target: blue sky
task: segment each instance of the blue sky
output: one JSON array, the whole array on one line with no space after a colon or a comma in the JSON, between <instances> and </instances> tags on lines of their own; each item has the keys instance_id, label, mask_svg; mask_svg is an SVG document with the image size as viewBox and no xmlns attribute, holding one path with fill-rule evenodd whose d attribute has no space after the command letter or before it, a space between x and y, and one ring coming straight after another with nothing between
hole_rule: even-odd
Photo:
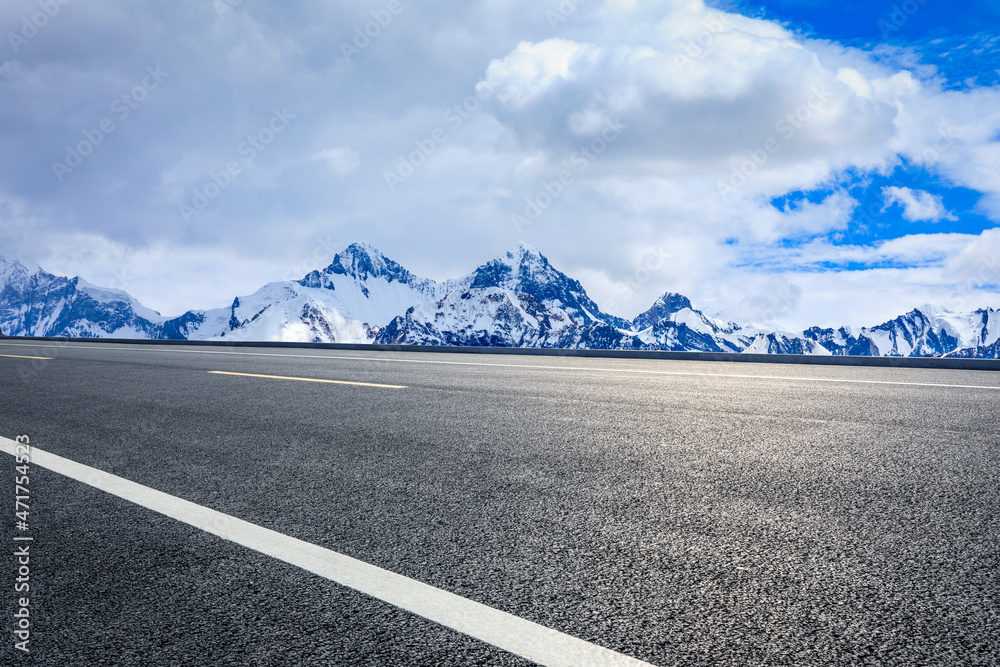
<instances>
[{"instance_id":1,"label":"blue sky","mask_svg":"<svg viewBox=\"0 0 1000 667\"><path fill-rule=\"evenodd\" d=\"M782 0L764 3L759 2L720 0L709 4L749 16L777 21L800 34L872 51L887 50L878 57L887 62L915 62L932 67L943 80L943 88L960 90L997 85L1000 81L1000 0L976 0L962 4L960 12L953 3L930 0L895 1L891 2L810 0ZM832 243L856 244L893 238L912 233L952 232L978 234L995 226L995 222L977 210L981 195L923 167L904 161L889 174L845 172L837 186L848 189L860 205L848 230L828 235ZM920 190L942 197L945 208L955 216L955 220L913 222L903 218L904 207L887 205L881 189L893 186ZM821 189L811 192L795 191L774 199L775 207L793 206L804 199L815 202L830 194L830 190Z\"/></svg>"},{"instance_id":2,"label":"blue sky","mask_svg":"<svg viewBox=\"0 0 1000 667\"><path fill-rule=\"evenodd\" d=\"M922 71L922 75L940 79L942 89L958 91L997 86L1000 81L1000 2L988 0L964 3L958 12L954 4L927 0L911 0L907 2L839 2L823 0L781 0L768 3L720 0L711 5L750 17L777 21L801 36L828 41L872 52L874 60ZM771 199L773 207L794 211L804 203L817 204L840 188L847 191L859 205L847 225L821 237L832 246L868 246L913 235L957 234L979 236L998 224L980 205L983 194L921 164L902 159L893 169L877 171L846 169L828 186L809 191L795 190ZM890 257L861 261L848 256L841 259L812 258L797 268L822 274L840 271L864 272L873 269L906 269L914 266L914 258ZM906 205L885 188L906 188L939 199L946 217L935 219L908 217ZM794 265L786 258L770 254L761 260L749 255L742 264L749 268L780 273ZM815 241L814 237L784 244L791 249ZM995 291L999 282L994 276L982 286Z\"/></svg>"},{"instance_id":3,"label":"blue sky","mask_svg":"<svg viewBox=\"0 0 1000 667\"><path fill-rule=\"evenodd\" d=\"M980 0L963 4L960 12L954 4L932 0L911 0L907 2L846 2L822 0L788 0L766 3L721 1L712 4L751 16L779 21L798 33L870 50L891 49L883 58L890 63L899 59L897 49L934 68L948 89L967 89L1000 84L1000 1ZM995 222L977 210L981 195L919 166L904 162L889 174L846 172L838 186L848 188L860 206L848 230L829 235L832 243L856 244L894 238L912 233L952 232L978 234L995 226ZM942 197L944 206L956 219L933 222L904 220L902 205L887 205L881 189L893 186L920 190ZM830 193L827 189L808 193L793 192L774 200L776 207L793 206L801 200L817 201Z\"/></svg>"},{"instance_id":4,"label":"blue sky","mask_svg":"<svg viewBox=\"0 0 1000 667\"><path fill-rule=\"evenodd\" d=\"M32 260L51 271L125 289L164 314L224 305L270 281L302 276L354 241L368 241L417 274L439 280L459 276L524 241L537 247L559 268L580 280L605 311L632 318L665 291L682 292L711 314L795 330L812 325L873 325L927 302L961 311L1000 303L1000 3L887 2L701 2L697 0L530 0L410 3L289 1L182 3L104 0L60 4L54 15L41 15L38 0L9 0L0 14L0 254Z\"/></svg>"},{"instance_id":5,"label":"blue sky","mask_svg":"<svg viewBox=\"0 0 1000 667\"><path fill-rule=\"evenodd\" d=\"M965 37L982 33L996 33L1000 20L1000 3L995 0L968 0L959 4L932 0L892 0L885 2L866 0L781 0L764 3L760 2L721 0L709 3L716 7L781 22L802 33L845 43L872 44L878 42L914 42L952 36Z\"/></svg>"}]
</instances>

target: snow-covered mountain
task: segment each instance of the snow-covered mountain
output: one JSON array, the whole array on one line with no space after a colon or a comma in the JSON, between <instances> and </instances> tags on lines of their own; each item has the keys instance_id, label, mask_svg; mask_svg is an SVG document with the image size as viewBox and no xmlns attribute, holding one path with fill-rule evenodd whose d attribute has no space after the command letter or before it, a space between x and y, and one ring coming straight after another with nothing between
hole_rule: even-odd
<instances>
[{"instance_id":1,"label":"snow-covered mountain","mask_svg":"<svg viewBox=\"0 0 1000 667\"><path fill-rule=\"evenodd\" d=\"M522 243L516 250L477 268L472 274L446 285L447 293L442 298L413 307L391 321L376 337L376 343L524 347L614 349L640 349L644 348L628 321L603 313L590 298L580 283L555 269L540 252Z\"/></svg>"},{"instance_id":2,"label":"snow-covered mountain","mask_svg":"<svg viewBox=\"0 0 1000 667\"><path fill-rule=\"evenodd\" d=\"M689 299L682 295L668 292L655 301L652 307L635 318L632 323L632 327L641 341L651 349L704 351L715 352L739 352L744 346L729 338L740 328L733 324L713 319L694 309Z\"/></svg>"},{"instance_id":3,"label":"snow-covered mountain","mask_svg":"<svg viewBox=\"0 0 1000 667\"><path fill-rule=\"evenodd\" d=\"M816 342L790 332L778 332L748 327L710 317L693 307L689 299L682 295L669 292L658 299L651 308L633 319L633 328L648 349L680 351L733 352L788 354L830 354L827 350Z\"/></svg>"},{"instance_id":4,"label":"snow-covered mountain","mask_svg":"<svg viewBox=\"0 0 1000 667\"><path fill-rule=\"evenodd\" d=\"M458 288L437 301L416 306L395 319L377 335L376 343L560 348L573 349L612 349L813 354L830 354L826 348L797 334L745 329L733 323L714 319L695 309L685 295L667 293L631 322L602 312L579 283L556 269L535 248L521 243L516 250L481 266L468 276L455 282Z\"/></svg>"},{"instance_id":5,"label":"snow-covered mountain","mask_svg":"<svg viewBox=\"0 0 1000 667\"><path fill-rule=\"evenodd\" d=\"M191 311L167 324L164 337L206 340L253 340L315 342L371 343L380 327L411 307L444 295L450 284L418 278L368 244L355 243L335 255L331 264L321 271L313 271L300 280L269 283L253 294L236 298L229 307L203 311Z\"/></svg>"},{"instance_id":6,"label":"snow-covered mountain","mask_svg":"<svg viewBox=\"0 0 1000 667\"><path fill-rule=\"evenodd\" d=\"M669 291L631 322L601 311L580 283L553 267L539 251L524 244L459 279L439 282L417 277L370 245L357 242L336 255L330 265L299 280L269 283L251 295L236 297L229 306L167 318L147 308L124 291L97 287L79 278L56 277L35 266L0 258L0 331L7 335L212 340L285 341L601 349L660 350L828 355L997 357L1000 352L1000 311L989 309L957 314L934 306L924 306L887 322L855 332L849 327L788 332L744 326L708 316L695 308L687 297Z\"/></svg>"},{"instance_id":7,"label":"snow-covered mountain","mask_svg":"<svg viewBox=\"0 0 1000 667\"><path fill-rule=\"evenodd\" d=\"M813 328L804 332L805 337L820 343L834 354L843 355L922 357L956 356L996 358L995 350L1000 337L1000 310L983 309L970 313L955 313L933 305L927 305L874 327L861 329L856 336L847 326L837 330Z\"/></svg>"},{"instance_id":8,"label":"snow-covered mountain","mask_svg":"<svg viewBox=\"0 0 1000 667\"><path fill-rule=\"evenodd\" d=\"M451 284L418 278L368 244L355 243L338 253L327 268L307 274L302 280L269 283L251 295L236 297L229 306L210 310L193 310L171 319L145 307L124 291L96 287L78 278L62 278L14 261L0 260L0 331L7 335L24 336L108 337L164 339L336 342L372 342L378 330L401 312L444 294Z\"/></svg>"},{"instance_id":9,"label":"snow-covered mountain","mask_svg":"<svg viewBox=\"0 0 1000 667\"><path fill-rule=\"evenodd\" d=\"M66 278L47 273L39 267L0 257L0 330L8 335L34 336L155 338L165 320L160 314L145 307L124 291L94 286L79 278Z\"/></svg>"}]
</instances>

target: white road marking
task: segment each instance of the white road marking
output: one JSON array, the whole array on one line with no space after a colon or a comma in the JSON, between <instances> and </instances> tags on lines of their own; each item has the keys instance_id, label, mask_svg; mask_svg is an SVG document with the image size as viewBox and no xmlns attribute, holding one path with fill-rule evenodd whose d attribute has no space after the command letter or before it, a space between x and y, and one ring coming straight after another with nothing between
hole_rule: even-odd
<instances>
[{"instance_id":1,"label":"white road marking","mask_svg":"<svg viewBox=\"0 0 1000 667\"><path fill-rule=\"evenodd\" d=\"M30 451L31 464L37 465L251 549L301 568L539 664L556 667L653 667L650 664L529 621L333 551L236 518L33 447ZM0 436L0 450L14 456L19 443Z\"/></svg>"},{"instance_id":2,"label":"white road marking","mask_svg":"<svg viewBox=\"0 0 1000 667\"><path fill-rule=\"evenodd\" d=\"M210 374L245 377L294 381L360 386L377 388L400 389L404 389L408 388L407 386L369 383L352 381L334 380L313 378L269 375L244 373L220 371L206 371Z\"/></svg>"},{"instance_id":3,"label":"white road marking","mask_svg":"<svg viewBox=\"0 0 1000 667\"><path fill-rule=\"evenodd\" d=\"M745 374L734 374L609 368L496 363L406 359L341 355L318 355L242 352L218 350L172 349L139 349L135 346L93 345L80 345L73 343L61 346L67 349L90 349L94 350L111 349L143 352L209 354L239 356L327 359L422 364L450 365L548 370L677 376L733 378L742 379L760 379L807 382L888 385L975 389L1000 391L1000 386L869 380ZM26 343L0 343L0 345L21 345ZM61 347L49 342L45 347ZM921 369L926 370L948 370L944 369ZM43 343L32 346L43 347Z\"/></svg>"}]
</instances>

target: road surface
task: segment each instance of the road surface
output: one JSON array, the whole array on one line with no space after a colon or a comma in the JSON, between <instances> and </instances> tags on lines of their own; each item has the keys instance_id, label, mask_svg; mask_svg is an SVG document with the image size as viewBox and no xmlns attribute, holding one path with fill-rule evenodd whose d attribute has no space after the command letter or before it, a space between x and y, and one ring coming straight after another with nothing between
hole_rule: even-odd
<instances>
[{"instance_id":1,"label":"road surface","mask_svg":"<svg viewBox=\"0 0 1000 667\"><path fill-rule=\"evenodd\" d=\"M1 665L528 665L519 647L539 641L553 654L570 638L611 664L694 665L997 664L1000 652L1000 373L989 372L600 359L36 342L0 340L0 438L27 435L39 453L30 468L30 529L15 529L15 458L0 453L0 488L9 516L0 516L0 537L14 554L17 536L30 536L30 654L15 649L17 558L7 556ZM310 548L372 568L356 588L293 563ZM415 613L362 590L385 571L413 591ZM118 478L161 492L147 506L106 490ZM515 625L484 642L495 612ZM70 476L46 468L45 453L69 460ZM436 614L468 623L470 635L429 618ZM222 530L211 531L221 515L241 520ZM179 520L164 514L160 501L181 508ZM257 547L275 535L277 554Z\"/></svg>"}]
</instances>

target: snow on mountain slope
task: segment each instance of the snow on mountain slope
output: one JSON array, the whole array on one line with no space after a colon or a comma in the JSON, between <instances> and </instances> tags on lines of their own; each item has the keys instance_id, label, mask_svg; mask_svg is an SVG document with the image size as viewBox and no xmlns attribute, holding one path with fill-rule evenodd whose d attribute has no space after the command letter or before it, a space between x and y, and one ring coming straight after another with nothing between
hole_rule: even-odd
<instances>
[{"instance_id":1,"label":"snow on mountain slope","mask_svg":"<svg viewBox=\"0 0 1000 667\"><path fill-rule=\"evenodd\" d=\"M507 347L536 347L543 336L542 325L529 311L533 307L522 300L521 295L500 288L493 287L465 290L454 290L442 299L408 309L403 316L397 317L381 332L375 341L382 342L433 345L461 345ZM569 317L561 312L556 318Z\"/></svg>"},{"instance_id":2,"label":"snow on mountain slope","mask_svg":"<svg viewBox=\"0 0 1000 667\"><path fill-rule=\"evenodd\" d=\"M919 309L914 310L883 324L864 330L872 340L882 356L940 356L959 348L959 341L949 330L942 319L926 313Z\"/></svg>"},{"instance_id":3,"label":"snow on mountain slope","mask_svg":"<svg viewBox=\"0 0 1000 667\"><path fill-rule=\"evenodd\" d=\"M882 324L869 328L863 328L856 339L849 335L837 337L826 335L820 330L811 330L806 332L807 337L815 338L835 354L871 354L877 356L909 356L926 357L943 356L962 349L988 347L1000 340L1000 311L989 309L966 313L957 313L932 305L925 305ZM816 332L820 335L809 335Z\"/></svg>"},{"instance_id":4,"label":"snow on mountain slope","mask_svg":"<svg viewBox=\"0 0 1000 667\"><path fill-rule=\"evenodd\" d=\"M960 349L946 355L947 357L962 358L1000 359L1000 340L987 346L982 346Z\"/></svg>"},{"instance_id":5,"label":"snow on mountain slope","mask_svg":"<svg viewBox=\"0 0 1000 667\"><path fill-rule=\"evenodd\" d=\"M603 313L587 294L582 285L551 266L547 259L531 246L520 244L516 249L479 267L470 275L442 286L449 292L443 298L408 310L389 324L375 339L377 343L434 344L480 346L616 349L643 347L627 321Z\"/></svg>"},{"instance_id":6,"label":"snow on mountain slope","mask_svg":"<svg viewBox=\"0 0 1000 667\"><path fill-rule=\"evenodd\" d=\"M125 291L95 286L79 278L57 277L32 264L0 258L0 331L6 335L127 338L382 343L573 348L892 356L944 356L994 358L1000 353L1000 311L991 309L959 314L928 304L880 325L859 330L810 328L800 334L739 325L707 316L682 295L668 292L631 322L602 312L580 283L554 268L538 250L523 244L461 278L440 283L415 276L368 244L354 243L336 255L330 265L299 280L268 283L251 295L235 298L229 306L167 318L144 306Z\"/></svg>"},{"instance_id":7,"label":"snow on mountain slope","mask_svg":"<svg viewBox=\"0 0 1000 667\"><path fill-rule=\"evenodd\" d=\"M313 271L300 280L270 283L251 295L236 298L230 307L203 311L193 311L168 323L183 338L199 340L270 340L288 342L316 342L371 343L379 329L410 307L436 298L444 293L448 286L415 276L368 244L354 243L336 255L330 265L320 271Z\"/></svg>"},{"instance_id":8,"label":"snow on mountain slope","mask_svg":"<svg viewBox=\"0 0 1000 667\"><path fill-rule=\"evenodd\" d=\"M693 307L689 299L682 295L668 292L658 299L651 308L633 319L633 327L644 344L653 349L682 351L733 352L749 352L791 354L829 354L828 350L812 340L787 332L773 332L754 328L746 329L734 323L710 317Z\"/></svg>"},{"instance_id":9,"label":"snow on mountain slope","mask_svg":"<svg viewBox=\"0 0 1000 667\"><path fill-rule=\"evenodd\" d=\"M1000 340L1000 310L988 309L983 309L968 313L955 313L933 305L925 305L920 308L926 314L935 327L947 331L949 335L957 340L959 348L982 346L989 346Z\"/></svg>"},{"instance_id":10,"label":"snow on mountain slope","mask_svg":"<svg viewBox=\"0 0 1000 667\"><path fill-rule=\"evenodd\" d=\"M652 348L677 351L689 350L715 352L740 352L743 346L736 340L732 340L730 335L740 330L737 325L708 317L694 308L688 298L679 294L668 292L662 296L646 311L642 313L633 320L632 325L642 343Z\"/></svg>"},{"instance_id":11,"label":"snow on mountain slope","mask_svg":"<svg viewBox=\"0 0 1000 667\"><path fill-rule=\"evenodd\" d=\"M196 340L263 340L287 342L371 342L374 335L371 325L351 318L337 308L323 290L304 288L296 283L280 282L266 285L252 295L236 298L231 306L195 314L200 316L192 322L185 332L185 338Z\"/></svg>"},{"instance_id":12,"label":"snow on mountain slope","mask_svg":"<svg viewBox=\"0 0 1000 667\"><path fill-rule=\"evenodd\" d=\"M878 350L871 338L864 331L860 336L855 336L850 327L841 327L835 330L831 328L825 329L818 327L813 327L802 333L804 337L817 343L835 355L872 356L879 356Z\"/></svg>"},{"instance_id":13,"label":"snow on mountain slope","mask_svg":"<svg viewBox=\"0 0 1000 667\"><path fill-rule=\"evenodd\" d=\"M347 317L323 299L307 293L265 304L260 308L245 302L235 302L228 312L240 321L240 325L234 328L227 327L226 331L211 338L234 340L268 340L286 342L371 342L374 333L368 324Z\"/></svg>"},{"instance_id":14,"label":"snow on mountain slope","mask_svg":"<svg viewBox=\"0 0 1000 667\"><path fill-rule=\"evenodd\" d=\"M741 352L745 353L774 354L814 355L831 356L831 352L817 342L797 336L773 332L758 332L751 337L743 340L745 346Z\"/></svg>"},{"instance_id":15,"label":"snow on mountain slope","mask_svg":"<svg viewBox=\"0 0 1000 667\"><path fill-rule=\"evenodd\" d=\"M101 287L92 284L80 278L74 278L77 282L77 289L89 296L97 302L105 304L125 303L129 305L134 313L152 323L161 323L168 320L157 311L146 307L128 293L121 289Z\"/></svg>"},{"instance_id":16,"label":"snow on mountain slope","mask_svg":"<svg viewBox=\"0 0 1000 667\"><path fill-rule=\"evenodd\" d=\"M124 291L97 287L79 278L67 278L49 274L39 267L0 257L0 331L7 335L18 336L79 337L155 337L164 318L154 311L145 307Z\"/></svg>"},{"instance_id":17,"label":"snow on mountain slope","mask_svg":"<svg viewBox=\"0 0 1000 667\"><path fill-rule=\"evenodd\" d=\"M981 309L968 314L950 313L946 311L938 316L940 321L952 327L952 331L958 340L958 349L951 352L945 356L973 358L1000 358L1000 310L990 309Z\"/></svg>"},{"instance_id":18,"label":"snow on mountain slope","mask_svg":"<svg viewBox=\"0 0 1000 667\"><path fill-rule=\"evenodd\" d=\"M812 328L804 332L805 337L818 342L834 354L844 354L868 356L904 356L931 357L948 355L960 350L971 350L993 346L1000 338L1000 311L991 309L979 310L969 313L957 313L932 305L926 305L877 326L862 328L856 337L849 328L843 327L839 330Z\"/></svg>"},{"instance_id":19,"label":"snow on mountain slope","mask_svg":"<svg viewBox=\"0 0 1000 667\"><path fill-rule=\"evenodd\" d=\"M412 306L438 299L457 286L457 281L441 283L415 276L397 263L387 258L373 246L363 243L353 243L342 253L336 254L330 265L321 271L312 272L296 283L304 287L323 291L315 293L318 299L321 293L327 303L351 319L368 323L374 326L383 326Z\"/></svg>"},{"instance_id":20,"label":"snow on mountain slope","mask_svg":"<svg viewBox=\"0 0 1000 667\"><path fill-rule=\"evenodd\" d=\"M412 308L379 332L374 342L384 344L451 345L506 347L538 347L580 349L624 349L633 347L635 336L621 331L591 314L580 310L569 311L553 304L541 302L532 294L496 287L455 289L441 300Z\"/></svg>"},{"instance_id":21,"label":"snow on mountain slope","mask_svg":"<svg viewBox=\"0 0 1000 667\"><path fill-rule=\"evenodd\" d=\"M600 321L620 329L631 331L631 325L628 321L603 313L598 306L588 295L580 283L554 268L538 250L528 244L520 243L516 249L479 267L471 275L457 281L457 288L498 288L530 295L543 307L564 311L579 324Z\"/></svg>"}]
</instances>

